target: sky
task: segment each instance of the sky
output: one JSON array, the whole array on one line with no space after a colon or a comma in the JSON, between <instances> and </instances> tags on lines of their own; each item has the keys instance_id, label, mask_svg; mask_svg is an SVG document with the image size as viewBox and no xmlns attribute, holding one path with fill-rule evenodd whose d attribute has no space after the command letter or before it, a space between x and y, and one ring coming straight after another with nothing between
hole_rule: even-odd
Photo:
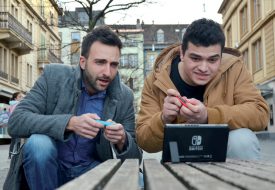
<instances>
[{"instance_id":1,"label":"sky","mask_svg":"<svg viewBox=\"0 0 275 190\"><path fill-rule=\"evenodd\" d=\"M128 11L116 13L111 14L106 16L105 21L108 24L135 24L137 19L143 20L145 24L152 24L153 22L156 24L189 24L195 20L203 17L212 19L222 24L222 15L218 14L218 10L223 0L154 0L158 2L153 4L147 5L141 5L137 8L133 8Z\"/></svg>"},{"instance_id":2,"label":"sky","mask_svg":"<svg viewBox=\"0 0 275 190\"><path fill-rule=\"evenodd\" d=\"M224 0L150 0L155 2L155 3L143 5L139 5L139 7L130 9L126 11L114 12L106 15L105 20L106 24L136 24L136 20L139 19L146 24L153 24L151 23L160 24L189 24L195 20L203 17L212 19L218 22L218 23L222 23L222 15L218 14L218 10L223 1ZM94 8L96 10L100 9L100 5ZM72 4L70 7L73 8ZM104 0L101 1L104 3Z\"/></svg>"}]
</instances>

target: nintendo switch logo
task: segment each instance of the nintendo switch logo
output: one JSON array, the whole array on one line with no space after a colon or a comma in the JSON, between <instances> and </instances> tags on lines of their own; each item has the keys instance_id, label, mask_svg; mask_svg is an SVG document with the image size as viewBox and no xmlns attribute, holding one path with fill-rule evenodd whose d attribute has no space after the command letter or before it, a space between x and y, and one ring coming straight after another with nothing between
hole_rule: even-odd
<instances>
[{"instance_id":1,"label":"nintendo switch logo","mask_svg":"<svg viewBox=\"0 0 275 190\"><path fill-rule=\"evenodd\" d=\"M201 145L202 141L202 137L198 135L197 136L193 136L192 139L192 145Z\"/></svg>"}]
</instances>

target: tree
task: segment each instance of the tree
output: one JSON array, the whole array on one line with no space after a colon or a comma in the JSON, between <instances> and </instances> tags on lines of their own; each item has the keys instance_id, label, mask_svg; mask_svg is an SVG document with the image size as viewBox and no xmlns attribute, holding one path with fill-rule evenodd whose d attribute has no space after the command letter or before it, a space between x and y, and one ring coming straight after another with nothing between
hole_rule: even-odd
<instances>
[{"instance_id":1,"label":"tree","mask_svg":"<svg viewBox=\"0 0 275 190\"><path fill-rule=\"evenodd\" d=\"M65 25L69 25L80 30L88 32L92 30L96 25L98 21L106 16L107 14L119 11L127 10L134 7L138 7L140 4L147 3L151 3L147 1L149 0L73 0L75 1L68 0L64 0L62 1L65 5L65 10L64 12L65 16L70 17L70 21L69 22L63 21L61 22ZM70 11L66 10L66 5L68 5L73 2L78 3L87 15L86 15L88 20L88 24L81 23L78 18L74 15L72 15ZM103 7L99 10L95 11L94 7L100 4Z\"/></svg>"}]
</instances>

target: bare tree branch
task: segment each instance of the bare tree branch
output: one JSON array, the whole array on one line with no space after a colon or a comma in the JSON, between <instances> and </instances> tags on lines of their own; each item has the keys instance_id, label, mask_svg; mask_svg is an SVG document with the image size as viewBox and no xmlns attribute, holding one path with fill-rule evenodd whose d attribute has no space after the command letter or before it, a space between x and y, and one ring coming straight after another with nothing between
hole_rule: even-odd
<instances>
[{"instance_id":1,"label":"bare tree branch","mask_svg":"<svg viewBox=\"0 0 275 190\"><path fill-rule=\"evenodd\" d=\"M73 23L70 23L72 27L76 27L85 31L90 31L95 27L97 23L100 19L105 17L107 14L118 11L124 11L130 9L134 7L137 7L142 4L147 3L153 3L149 0L137 0L135 1L125 0L125 3L120 3L123 1L117 0L77 0L73 1L68 1L64 4L68 5L70 2L77 2L83 9L87 15L88 19L88 26L84 27L78 20L78 18L72 18ZM100 2L104 2L105 3L102 9L96 11L94 10L94 6ZM78 16L76 14L74 17Z\"/></svg>"}]
</instances>

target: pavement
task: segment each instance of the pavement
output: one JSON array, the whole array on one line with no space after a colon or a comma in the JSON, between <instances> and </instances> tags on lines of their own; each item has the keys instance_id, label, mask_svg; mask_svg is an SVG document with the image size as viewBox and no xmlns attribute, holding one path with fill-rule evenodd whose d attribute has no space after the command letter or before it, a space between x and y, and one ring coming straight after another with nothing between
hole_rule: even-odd
<instances>
[{"instance_id":1,"label":"pavement","mask_svg":"<svg viewBox=\"0 0 275 190\"><path fill-rule=\"evenodd\" d=\"M8 156L9 145L0 145L0 189L4 189L3 188L4 181L8 172L9 167L10 163L10 159L9 161Z\"/></svg>"},{"instance_id":2,"label":"pavement","mask_svg":"<svg viewBox=\"0 0 275 190\"><path fill-rule=\"evenodd\" d=\"M262 150L261 149L262 156L262 160L275 164L275 133L270 134L266 133L261 133L257 134L258 137L259 138ZM0 190L3 189L3 184L7 174L10 162L10 160L8 158L8 153L9 145L0 145ZM161 159L161 152L150 154L151 153L144 152L143 158L146 159L151 158L159 160Z\"/></svg>"}]
</instances>

